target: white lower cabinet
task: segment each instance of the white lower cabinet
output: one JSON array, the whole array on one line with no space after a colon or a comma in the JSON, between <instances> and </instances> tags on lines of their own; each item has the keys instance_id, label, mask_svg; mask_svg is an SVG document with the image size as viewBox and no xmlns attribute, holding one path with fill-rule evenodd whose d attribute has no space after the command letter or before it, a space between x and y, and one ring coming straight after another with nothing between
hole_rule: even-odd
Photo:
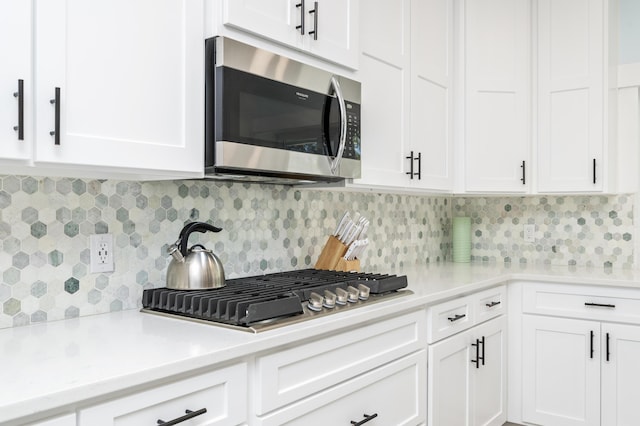
<instances>
[{"instance_id":1,"label":"white lower cabinet","mask_svg":"<svg viewBox=\"0 0 640 426\"><path fill-rule=\"evenodd\" d=\"M428 401L428 424L432 426L481 425L502 425L506 420L506 315L491 320L429 346Z\"/></svg>"},{"instance_id":2,"label":"white lower cabinet","mask_svg":"<svg viewBox=\"0 0 640 426\"><path fill-rule=\"evenodd\" d=\"M29 423L24 426L76 426L76 414L74 413L72 414L64 415L33 423Z\"/></svg>"},{"instance_id":3,"label":"white lower cabinet","mask_svg":"<svg viewBox=\"0 0 640 426\"><path fill-rule=\"evenodd\" d=\"M424 350L418 352L374 370L312 397L266 416L257 420L256 425L265 426L287 426L368 424L372 426L405 425L417 425L425 422L425 413L423 407L426 396L426 355Z\"/></svg>"},{"instance_id":4,"label":"white lower cabinet","mask_svg":"<svg viewBox=\"0 0 640 426\"><path fill-rule=\"evenodd\" d=\"M284 348L257 357L255 363L255 385L256 399L254 405L255 417L252 424L263 426L272 425L338 425L362 422L369 418L367 425L414 425L426 422L426 346L424 337L426 333L426 318L423 310L407 314Z\"/></svg>"},{"instance_id":5,"label":"white lower cabinet","mask_svg":"<svg viewBox=\"0 0 640 426\"><path fill-rule=\"evenodd\" d=\"M78 426L128 426L155 425L183 418L186 426L232 426L241 424L247 420L247 364L239 364L210 372L115 399L83 409L78 412Z\"/></svg>"},{"instance_id":6,"label":"white lower cabinet","mask_svg":"<svg viewBox=\"0 0 640 426\"><path fill-rule=\"evenodd\" d=\"M557 284L542 284L532 283L523 285L522 352L522 418L523 422L549 426L628 426L640 424L640 411L637 406L637 385L640 381L640 320L637 309L640 293L635 289Z\"/></svg>"}]
</instances>

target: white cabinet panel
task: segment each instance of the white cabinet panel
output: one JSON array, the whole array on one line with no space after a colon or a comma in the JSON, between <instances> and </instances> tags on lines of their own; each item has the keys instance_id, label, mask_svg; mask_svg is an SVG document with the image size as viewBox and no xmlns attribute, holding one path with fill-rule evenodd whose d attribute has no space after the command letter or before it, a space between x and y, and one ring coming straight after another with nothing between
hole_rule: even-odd
<instances>
[{"instance_id":1,"label":"white cabinet panel","mask_svg":"<svg viewBox=\"0 0 640 426\"><path fill-rule=\"evenodd\" d=\"M424 406L426 398L426 354L423 350L369 372L335 387L329 392L323 392L301 402L257 420L257 425L268 426L346 425L364 421L368 417L372 419L366 425L391 425L406 426L423 424L426 418Z\"/></svg>"},{"instance_id":2,"label":"white cabinet panel","mask_svg":"<svg viewBox=\"0 0 640 426\"><path fill-rule=\"evenodd\" d=\"M194 377L118 398L80 410L78 414L78 426L134 426L158 424L158 420L169 421L184 416L188 410L195 412L206 408L205 413L192 418L187 424L194 426L234 426L246 421L247 415L247 364L239 364Z\"/></svg>"},{"instance_id":3,"label":"white cabinet panel","mask_svg":"<svg viewBox=\"0 0 640 426\"><path fill-rule=\"evenodd\" d=\"M359 0L224 0L223 5L223 24L228 25L312 54L352 69L358 68L358 28Z\"/></svg>"},{"instance_id":4,"label":"white cabinet panel","mask_svg":"<svg viewBox=\"0 0 640 426\"><path fill-rule=\"evenodd\" d=\"M33 126L32 101L33 90L32 57L32 2L20 0L3 0L0 4L0 26L3 36L3 40L0 44L0 57L4 58L0 70L0 160L29 160L31 156L32 132ZM18 92L18 80L23 80L23 109L24 117L23 122L24 140L19 140L18 131L14 130L19 121L19 101L13 94Z\"/></svg>"},{"instance_id":5,"label":"white cabinet panel","mask_svg":"<svg viewBox=\"0 0 640 426\"><path fill-rule=\"evenodd\" d=\"M602 337L604 341L602 349L602 425L631 426L640 424L640 410L638 410L637 388L640 381L640 327L636 326L604 323L602 327Z\"/></svg>"},{"instance_id":6,"label":"white cabinet panel","mask_svg":"<svg viewBox=\"0 0 640 426\"><path fill-rule=\"evenodd\" d=\"M465 67L465 154L464 187L467 192L526 192L528 188L526 172L529 161L531 119L530 108L530 0L474 0L465 2L464 37Z\"/></svg>"},{"instance_id":7,"label":"white cabinet panel","mask_svg":"<svg viewBox=\"0 0 640 426\"><path fill-rule=\"evenodd\" d=\"M599 191L603 189L605 170L604 148L606 139L605 128L605 47L607 38L605 34L605 2L601 0L540 0L538 4L538 112L539 119L538 156L538 188L540 192L585 191Z\"/></svg>"},{"instance_id":8,"label":"white cabinet panel","mask_svg":"<svg viewBox=\"0 0 640 426\"><path fill-rule=\"evenodd\" d=\"M166 0L160 3L149 0L132 3L126 0L110 1L47 0L36 2L36 111L37 117L35 162L40 163L74 165L84 167L98 166L168 172L176 176L197 176L203 173L204 67L203 49L204 29L203 0ZM60 116L59 145L54 145L54 137L50 134L54 129L55 105L51 103L56 87L60 88Z\"/></svg>"},{"instance_id":9,"label":"white cabinet panel","mask_svg":"<svg viewBox=\"0 0 640 426\"><path fill-rule=\"evenodd\" d=\"M534 424L563 425L591 425L595 426L600 424L600 361L599 350L600 323L591 321L524 315L523 320L523 420Z\"/></svg>"},{"instance_id":10,"label":"white cabinet panel","mask_svg":"<svg viewBox=\"0 0 640 426\"><path fill-rule=\"evenodd\" d=\"M24 426L76 426L76 414L75 413L53 418L46 420L33 423L30 423Z\"/></svg>"}]
</instances>

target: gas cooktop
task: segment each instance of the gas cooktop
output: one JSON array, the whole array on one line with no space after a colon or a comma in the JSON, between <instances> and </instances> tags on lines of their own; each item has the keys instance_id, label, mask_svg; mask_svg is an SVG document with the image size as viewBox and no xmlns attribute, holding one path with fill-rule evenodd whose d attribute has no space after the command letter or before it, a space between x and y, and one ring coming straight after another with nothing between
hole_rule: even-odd
<instances>
[{"instance_id":1,"label":"gas cooktop","mask_svg":"<svg viewBox=\"0 0 640 426\"><path fill-rule=\"evenodd\" d=\"M258 276L226 280L226 287L199 291L162 288L144 290L142 299L143 311L163 315L230 327L255 333L314 318L318 316L331 314L413 293L408 289L406 276L364 273L343 272L306 269Z\"/></svg>"}]
</instances>

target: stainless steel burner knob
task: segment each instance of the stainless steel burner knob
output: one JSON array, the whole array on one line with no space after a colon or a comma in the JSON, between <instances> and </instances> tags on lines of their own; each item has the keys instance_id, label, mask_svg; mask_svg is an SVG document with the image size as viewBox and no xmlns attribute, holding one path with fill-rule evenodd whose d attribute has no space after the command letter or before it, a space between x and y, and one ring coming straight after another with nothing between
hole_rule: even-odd
<instances>
[{"instance_id":1,"label":"stainless steel burner knob","mask_svg":"<svg viewBox=\"0 0 640 426\"><path fill-rule=\"evenodd\" d=\"M310 295L308 302L308 308L313 311L321 311L323 306L323 296L320 295L314 292L313 291Z\"/></svg>"},{"instance_id":2,"label":"stainless steel burner knob","mask_svg":"<svg viewBox=\"0 0 640 426\"><path fill-rule=\"evenodd\" d=\"M323 305L325 308L332 309L335 307L336 303L337 295L329 290L325 290L324 293L324 298Z\"/></svg>"},{"instance_id":3,"label":"stainless steel burner knob","mask_svg":"<svg viewBox=\"0 0 640 426\"><path fill-rule=\"evenodd\" d=\"M348 286L347 290L348 292L348 302L353 303L357 302L359 299L359 293L360 293L358 289L352 286Z\"/></svg>"},{"instance_id":4,"label":"stainless steel burner knob","mask_svg":"<svg viewBox=\"0 0 640 426\"><path fill-rule=\"evenodd\" d=\"M362 300L366 300L369 298L370 292L370 288L367 286L363 284L359 284L358 286L359 294L359 299Z\"/></svg>"},{"instance_id":5,"label":"stainless steel burner knob","mask_svg":"<svg viewBox=\"0 0 640 426\"><path fill-rule=\"evenodd\" d=\"M339 287L336 290L337 298L336 303L340 305L346 305L348 299L349 293L345 290Z\"/></svg>"}]
</instances>

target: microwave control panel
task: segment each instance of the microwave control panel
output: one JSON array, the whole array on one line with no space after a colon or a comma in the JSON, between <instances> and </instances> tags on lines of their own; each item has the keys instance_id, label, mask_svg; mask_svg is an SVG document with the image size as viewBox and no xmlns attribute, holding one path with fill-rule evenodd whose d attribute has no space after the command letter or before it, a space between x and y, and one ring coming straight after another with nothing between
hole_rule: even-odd
<instances>
[{"instance_id":1,"label":"microwave control panel","mask_svg":"<svg viewBox=\"0 0 640 426\"><path fill-rule=\"evenodd\" d=\"M360 105L355 103L351 103L347 101L346 103L347 117L347 134L345 148L343 155L343 158L347 158L360 160L361 156L360 109Z\"/></svg>"}]
</instances>

